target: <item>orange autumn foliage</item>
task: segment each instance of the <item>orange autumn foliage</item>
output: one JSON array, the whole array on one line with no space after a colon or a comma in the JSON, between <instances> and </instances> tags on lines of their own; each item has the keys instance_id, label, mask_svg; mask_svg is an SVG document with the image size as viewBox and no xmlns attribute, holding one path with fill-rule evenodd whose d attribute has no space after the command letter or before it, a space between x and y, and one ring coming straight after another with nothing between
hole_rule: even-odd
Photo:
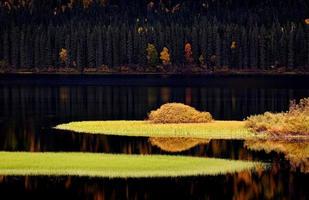
<instances>
[{"instance_id":1,"label":"orange autumn foliage","mask_svg":"<svg viewBox=\"0 0 309 200\"><path fill-rule=\"evenodd\" d=\"M186 62L190 64L193 63L194 59L193 61L193 56L191 44L190 43L186 43L185 46L185 56Z\"/></svg>"},{"instance_id":2,"label":"orange autumn foliage","mask_svg":"<svg viewBox=\"0 0 309 200\"><path fill-rule=\"evenodd\" d=\"M160 58L164 66L165 65L169 65L170 63L170 56L168 48L164 47L161 53L160 54Z\"/></svg>"}]
</instances>

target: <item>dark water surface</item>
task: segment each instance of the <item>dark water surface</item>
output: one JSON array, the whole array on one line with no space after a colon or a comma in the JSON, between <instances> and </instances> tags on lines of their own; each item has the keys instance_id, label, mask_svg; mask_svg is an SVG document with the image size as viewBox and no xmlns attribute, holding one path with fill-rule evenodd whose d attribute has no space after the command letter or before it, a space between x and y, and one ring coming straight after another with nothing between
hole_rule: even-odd
<instances>
[{"instance_id":1,"label":"dark water surface","mask_svg":"<svg viewBox=\"0 0 309 200\"><path fill-rule=\"evenodd\" d=\"M309 97L309 77L303 76L287 76L283 77L275 76L241 76L179 77L145 76L141 77L127 76L12 76L0 76L0 151L72 151L118 153L133 154L173 154L209 157L216 157L247 160L261 160L272 164L269 169L255 172L244 172L222 176L176 178L134 179L113 179L69 177L22 177L0 176L0 199L20 199L24 198L39 199L215 199L309 199L308 187L309 175L297 170L292 170L282 154L250 151L244 147L244 141L213 140L208 143L202 143L182 152L167 152L151 144L148 138L138 137L134 138L124 137L82 134L53 130L52 127L60 123L79 120L94 120L145 119L149 111L167 102L182 102L195 107L200 110L206 110L212 113L215 119L243 119L252 114L258 114L267 111L284 111L288 109L289 100Z\"/></svg>"}]
</instances>

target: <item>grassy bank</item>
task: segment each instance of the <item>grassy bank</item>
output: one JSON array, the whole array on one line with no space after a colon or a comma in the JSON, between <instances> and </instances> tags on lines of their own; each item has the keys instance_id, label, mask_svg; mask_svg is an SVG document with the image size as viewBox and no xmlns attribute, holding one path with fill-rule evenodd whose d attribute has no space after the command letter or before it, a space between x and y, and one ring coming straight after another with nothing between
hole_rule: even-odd
<instances>
[{"instance_id":1,"label":"grassy bank","mask_svg":"<svg viewBox=\"0 0 309 200\"><path fill-rule=\"evenodd\" d=\"M137 177L168 177L185 176L208 175L215 175L235 172L252 169L263 165L256 162L237 161L209 158L203 158L179 156L151 155L146 156L138 155L120 155L108 154L86 153L40 153L18 152L0 152L0 175L65 175L88 176L116 178Z\"/></svg>"},{"instance_id":2,"label":"grassy bank","mask_svg":"<svg viewBox=\"0 0 309 200\"><path fill-rule=\"evenodd\" d=\"M258 136L246 128L244 122L238 121L216 121L209 123L198 123L170 124L153 124L146 121L83 121L79 122L73 122L59 125L55 127L56 129L67 130L84 133L113 135L130 136L162 137L190 137L210 139L247 139L259 137L264 137L260 135Z\"/></svg>"}]
</instances>

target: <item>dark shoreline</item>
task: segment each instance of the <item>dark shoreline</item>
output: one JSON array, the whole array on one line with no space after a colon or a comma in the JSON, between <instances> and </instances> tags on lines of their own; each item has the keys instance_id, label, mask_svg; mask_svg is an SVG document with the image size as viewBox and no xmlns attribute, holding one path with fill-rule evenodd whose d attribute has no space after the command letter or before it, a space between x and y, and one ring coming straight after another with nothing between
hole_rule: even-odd
<instances>
[{"instance_id":1,"label":"dark shoreline","mask_svg":"<svg viewBox=\"0 0 309 200\"><path fill-rule=\"evenodd\" d=\"M299 74L283 73L279 74L267 73L220 73L198 74L183 74L149 73L80 73L9 73L5 74L0 74L0 85L19 85L23 84L42 85L110 85L121 86L125 85L138 86L189 86L187 87L204 86L226 88L230 88L234 87L239 88L249 88L259 86L259 87L276 88L307 88L309 83L309 73L303 74Z\"/></svg>"}]
</instances>

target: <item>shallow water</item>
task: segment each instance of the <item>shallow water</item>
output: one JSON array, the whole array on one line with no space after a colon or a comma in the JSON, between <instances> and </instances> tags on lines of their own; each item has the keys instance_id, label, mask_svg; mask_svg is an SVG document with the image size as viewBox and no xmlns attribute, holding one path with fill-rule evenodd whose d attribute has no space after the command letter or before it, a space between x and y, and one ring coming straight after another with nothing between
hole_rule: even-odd
<instances>
[{"instance_id":1,"label":"shallow water","mask_svg":"<svg viewBox=\"0 0 309 200\"><path fill-rule=\"evenodd\" d=\"M292 169L289 162L282 153L273 152L269 153L262 151L257 152L249 150L244 146L244 141L213 140L208 143L197 144L181 152L171 152L163 150L149 142L149 138L141 137L127 137L81 134L51 129L57 124L78 120L123 119L145 119L148 112L166 102L182 102L193 106L200 110L210 111L216 119L242 119L251 114L258 114L267 111L282 111L287 110L290 99L298 99L309 96L309 85L305 84L309 77L260 77L254 78L249 76L237 77L164 77L151 77L115 76L111 77L91 76L58 77L46 76L35 77L11 76L9 77L0 77L0 151L72 151L118 153L133 154L170 154L250 160L260 160L271 163L271 167L267 170L254 172L244 172L220 176L152 179L117 179L111 180L107 179L79 177L22 177L0 176L0 194L11 199L20 199L26 197L34 199L54 199L58 198L75 199L160 199L164 198L195 199L307 199L309 195L307 188L309 176L297 169Z\"/></svg>"}]
</instances>

